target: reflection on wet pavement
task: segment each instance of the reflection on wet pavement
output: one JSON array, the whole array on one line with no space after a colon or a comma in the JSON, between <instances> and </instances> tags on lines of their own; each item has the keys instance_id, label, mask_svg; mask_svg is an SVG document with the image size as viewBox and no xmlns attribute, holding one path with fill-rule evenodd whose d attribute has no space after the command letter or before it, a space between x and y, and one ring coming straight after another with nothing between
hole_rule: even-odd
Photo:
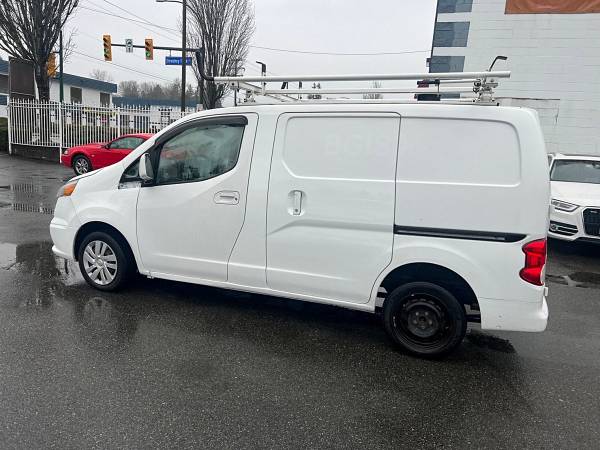
<instances>
[{"instance_id":1,"label":"reflection on wet pavement","mask_svg":"<svg viewBox=\"0 0 600 450\"><path fill-rule=\"evenodd\" d=\"M35 286L33 297L24 298L20 306L33 305L50 306L57 295L62 295L65 288L69 286L83 281L73 264L54 256L51 249L53 244L47 240L40 242L31 242L17 245L8 243L0 243L0 270L6 270L35 276L30 285Z\"/></svg>"},{"instance_id":2,"label":"reflection on wet pavement","mask_svg":"<svg viewBox=\"0 0 600 450\"><path fill-rule=\"evenodd\" d=\"M52 197L48 198L49 194L48 189L39 184L27 183L14 183L16 184L0 185L0 209L5 208L10 208L16 212L37 213L50 215L54 214L54 205L55 199Z\"/></svg>"},{"instance_id":3,"label":"reflection on wet pavement","mask_svg":"<svg viewBox=\"0 0 600 450\"><path fill-rule=\"evenodd\" d=\"M546 270L546 279L551 283L555 283L571 287L598 289L600 288L600 244L587 243L581 242L566 242L550 239L548 259Z\"/></svg>"},{"instance_id":4,"label":"reflection on wet pavement","mask_svg":"<svg viewBox=\"0 0 600 450\"><path fill-rule=\"evenodd\" d=\"M0 243L0 269L7 269L11 267L15 263L16 259L16 244L8 243Z\"/></svg>"},{"instance_id":5,"label":"reflection on wet pavement","mask_svg":"<svg viewBox=\"0 0 600 450\"><path fill-rule=\"evenodd\" d=\"M471 329L466 336L467 341L481 348L486 348L488 349L505 353L515 353L516 351L512 344L511 344L509 340L500 338L486 333L485 334L475 329Z\"/></svg>"}]
</instances>

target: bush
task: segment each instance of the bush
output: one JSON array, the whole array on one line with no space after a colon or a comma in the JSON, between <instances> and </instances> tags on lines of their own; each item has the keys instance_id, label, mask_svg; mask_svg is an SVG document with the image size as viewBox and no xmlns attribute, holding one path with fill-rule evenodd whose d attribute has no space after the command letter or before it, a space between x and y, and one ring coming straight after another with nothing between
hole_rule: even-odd
<instances>
[{"instance_id":1,"label":"bush","mask_svg":"<svg viewBox=\"0 0 600 450\"><path fill-rule=\"evenodd\" d=\"M6 118L0 118L0 152L8 152L8 122Z\"/></svg>"}]
</instances>

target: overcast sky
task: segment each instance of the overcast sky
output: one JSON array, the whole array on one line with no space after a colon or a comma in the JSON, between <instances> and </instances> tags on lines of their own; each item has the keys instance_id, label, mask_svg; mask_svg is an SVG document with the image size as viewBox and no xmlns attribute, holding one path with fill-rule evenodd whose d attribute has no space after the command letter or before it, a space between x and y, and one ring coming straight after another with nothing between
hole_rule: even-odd
<instances>
[{"instance_id":1,"label":"overcast sky","mask_svg":"<svg viewBox=\"0 0 600 450\"><path fill-rule=\"evenodd\" d=\"M425 71L425 61L431 46L436 0L254 0L256 30L251 45L305 51L351 53L396 52L419 52L406 54L375 56L341 56L288 53L251 48L248 60L252 62L259 60L267 62L269 71L276 74L299 73L327 73L410 72ZM134 54L128 54L121 48L113 48L113 63L144 73L137 73L102 61L102 34L110 34L114 43L124 43L125 38L132 38L135 44L143 44L144 38L152 37L156 45L180 45L181 41L178 25L180 19L181 5L176 3L157 3L153 0L81 0L79 8L67 25L67 30L75 33L76 51L66 63L65 72L87 77L94 68L109 71L115 82L134 79L141 81L152 80L160 82L179 78L181 68L164 66L165 52L155 51L155 62L145 61L142 49L136 49ZM109 15L105 13L147 21L165 28L156 28ZM246 73L255 74L260 71L256 64L246 63ZM124 9L140 17L134 17Z\"/></svg>"}]
</instances>

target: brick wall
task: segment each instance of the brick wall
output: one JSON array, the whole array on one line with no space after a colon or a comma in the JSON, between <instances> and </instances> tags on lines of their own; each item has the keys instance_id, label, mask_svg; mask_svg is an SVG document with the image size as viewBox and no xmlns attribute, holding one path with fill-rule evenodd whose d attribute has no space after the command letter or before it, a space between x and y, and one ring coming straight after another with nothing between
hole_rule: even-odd
<instances>
[{"instance_id":1,"label":"brick wall","mask_svg":"<svg viewBox=\"0 0 600 450\"><path fill-rule=\"evenodd\" d=\"M473 0L471 12L438 14L438 22L470 21L467 47L435 47L433 55L465 55L464 71L486 69L497 54L509 56L508 62L497 62L497 69L508 69L512 71L511 79L502 81L496 95L503 98L502 103L536 108L540 113L548 150L552 152L600 154L600 14L504 14L505 0Z\"/></svg>"}]
</instances>

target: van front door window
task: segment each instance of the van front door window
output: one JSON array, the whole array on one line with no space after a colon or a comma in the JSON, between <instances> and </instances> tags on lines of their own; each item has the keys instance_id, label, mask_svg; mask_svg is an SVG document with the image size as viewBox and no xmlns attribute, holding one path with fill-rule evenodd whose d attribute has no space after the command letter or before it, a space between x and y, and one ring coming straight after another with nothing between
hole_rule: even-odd
<instances>
[{"instance_id":1,"label":"van front door window","mask_svg":"<svg viewBox=\"0 0 600 450\"><path fill-rule=\"evenodd\" d=\"M195 181L200 181L212 178L227 172L234 167L237 161L243 133L243 127L233 125L220 125L200 126L189 128L167 141L162 147L159 159L157 177L157 184L165 184Z\"/></svg>"}]
</instances>

